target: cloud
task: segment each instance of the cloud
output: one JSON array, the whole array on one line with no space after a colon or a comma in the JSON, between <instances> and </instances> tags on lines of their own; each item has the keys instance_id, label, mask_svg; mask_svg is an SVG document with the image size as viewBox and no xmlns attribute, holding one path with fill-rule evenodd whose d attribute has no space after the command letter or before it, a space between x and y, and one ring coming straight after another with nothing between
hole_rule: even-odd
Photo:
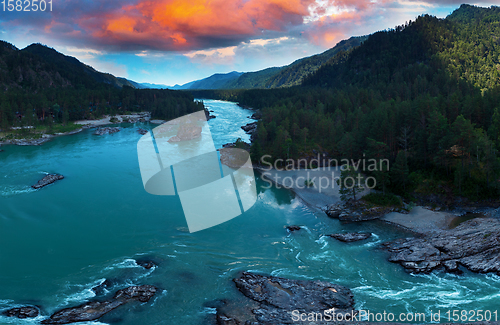
<instances>
[{"instance_id":1,"label":"cloud","mask_svg":"<svg viewBox=\"0 0 500 325\"><path fill-rule=\"evenodd\" d=\"M229 47L209 50L203 50L193 51L183 54L187 57L190 58L192 62L197 63L202 63L205 65L212 65L216 64L225 65L232 65L235 53L236 46Z\"/></svg>"},{"instance_id":2,"label":"cloud","mask_svg":"<svg viewBox=\"0 0 500 325\"><path fill-rule=\"evenodd\" d=\"M448 13L458 6L451 6L459 0L230 0L88 0L84 1L60 0L54 6L53 12L22 14L13 12L0 18L0 29L12 39L18 39L20 43L41 41L53 46L69 47L77 57L90 59L97 54L88 51L76 54L73 49L93 49L107 53L119 53L128 52L147 59L161 58L164 52L183 54L193 63L232 65L235 61L235 53L258 53L264 57L270 56L257 48L266 49L270 54L283 55L279 47L290 46L290 39L299 40L302 46L315 46L324 49L334 46L338 41L357 35L364 35L395 26L424 13ZM303 50L298 46L295 56L299 57Z\"/></svg>"}]
</instances>

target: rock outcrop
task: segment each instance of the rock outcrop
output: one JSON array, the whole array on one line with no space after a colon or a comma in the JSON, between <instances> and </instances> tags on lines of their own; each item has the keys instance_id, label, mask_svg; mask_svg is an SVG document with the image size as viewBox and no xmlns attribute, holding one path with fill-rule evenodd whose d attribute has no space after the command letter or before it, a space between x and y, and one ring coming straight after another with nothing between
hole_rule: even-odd
<instances>
[{"instance_id":1,"label":"rock outcrop","mask_svg":"<svg viewBox=\"0 0 500 325\"><path fill-rule=\"evenodd\" d=\"M6 311L2 312L2 314L8 317L16 317L21 319L38 317L39 313L39 309L35 307L31 306L24 306L26 307L13 308Z\"/></svg>"},{"instance_id":2,"label":"rock outcrop","mask_svg":"<svg viewBox=\"0 0 500 325\"><path fill-rule=\"evenodd\" d=\"M256 120L258 120L262 118L262 114L261 110L256 110L252 115L250 118Z\"/></svg>"},{"instance_id":3,"label":"rock outcrop","mask_svg":"<svg viewBox=\"0 0 500 325\"><path fill-rule=\"evenodd\" d=\"M121 131L121 128L119 127L105 127L103 128L98 128L94 133L94 135L101 135L112 134Z\"/></svg>"},{"instance_id":4,"label":"rock outcrop","mask_svg":"<svg viewBox=\"0 0 500 325\"><path fill-rule=\"evenodd\" d=\"M94 301L85 303L76 307L66 308L56 312L49 318L42 321L41 324L65 324L78 322L91 321L98 319L112 310L127 303L132 301L147 302L155 295L157 288L150 285L144 285L140 286L133 286L117 291L113 298L103 301Z\"/></svg>"},{"instance_id":5,"label":"rock outcrop","mask_svg":"<svg viewBox=\"0 0 500 325\"><path fill-rule=\"evenodd\" d=\"M371 237L372 235L371 233L363 232L359 233L339 233L327 235L329 236L343 242L354 242L358 241L365 240Z\"/></svg>"},{"instance_id":6,"label":"rock outcrop","mask_svg":"<svg viewBox=\"0 0 500 325\"><path fill-rule=\"evenodd\" d=\"M271 276L265 276L247 272L243 272L240 277L233 279L236 286L248 299L243 302L228 302L218 307L216 316L218 324L302 324L294 320L293 313L315 312L320 313L328 313L334 311L338 314L355 314L353 296L350 290L346 287L324 281L293 280Z\"/></svg>"},{"instance_id":7,"label":"rock outcrop","mask_svg":"<svg viewBox=\"0 0 500 325\"><path fill-rule=\"evenodd\" d=\"M241 125L241 129L243 129L246 133L251 134L256 130L257 126L257 122L254 122L250 123L246 124L248 125L242 126Z\"/></svg>"},{"instance_id":8,"label":"rock outcrop","mask_svg":"<svg viewBox=\"0 0 500 325\"><path fill-rule=\"evenodd\" d=\"M210 110L209 112L209 110L205 108L204 110L206 119L208 122L211 118L212 119L216 118L216 116L210 114L210 112L213 112L213 110Z\"/></svg>"},{"instance_id":9,"label":"rock outcrop","mask_svg":"<svg viewBox=\"0 0 500 325\"><path fill-rule=\"evenodd\" d=\"M48 174L43 178L36 183L38 184L32 185L32 188L37 189L42 188L57 181L58 180L64 179L64 176L56 174Z\"/></svg>"},{"instance_id":10,"label":"rock outcrop","mask_svg":"<svg viewBox=\"0 0 500 325\"><path fill-rule=\"evenodd\" d=\"M478 218L464 222L454 229L431 234L418 238L409 238L383 244L390 253L389 261L402 265L406 270L416 273L428 273L436 269L443 269L449 272L456 272L460 273L459 266L463 266L471 271L481 273L494 272L500 275L500 220Z\"/></svg>"},{"instance_id":11,"label":"rock outcrop","mask_svg":"<svg viewBox=\"0 0 500 325\"><path fill-rule=\"evenodd\" d=\"M330 206L324 212L330 217L339 219L340 221L353 222L357 222L378 219L389 213L394 212L399 212L404 214L408 214L408 211L402 208L392 207L373 206L365 203L362 200L354 201L351 200L345 203L337 203Z\"/></svg>"}]
</instances>

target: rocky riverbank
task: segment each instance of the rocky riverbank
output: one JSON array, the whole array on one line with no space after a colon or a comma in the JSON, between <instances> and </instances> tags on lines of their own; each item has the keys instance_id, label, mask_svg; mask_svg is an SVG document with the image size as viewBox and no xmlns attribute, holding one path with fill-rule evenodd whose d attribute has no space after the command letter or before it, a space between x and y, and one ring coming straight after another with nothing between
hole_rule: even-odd
<instances>
[{"instance_id":1,"label":"rocky riverbank","mask_svg":"<svg viewBox=\"0 0 500 325\"><path fill-rule=\"evenodd\" d=\"M137 113L125 115L121 115L105 116L103 118L94 120L80 120L75 122L75 124L83 125L89 127L94 127L107 125L111 124L128 123L147 122L150 121L151 116L151 112L140 112L142 113Z\"/></svg>"},{"instance_id":2,"label":"rocky riverbank","mask_svg":"<svg viewBox=\"0 0 500 325\"><path fill-rule=\"evenodd\" d=\"M420 237L401 239L383 245L390 253L389 261L399 264L409 271L416 273L428 273L436 269L443 269L448 272L460 273L460 265L473 272L484 273L492 272L500 274L500 221L488 218L477 218L462 223L454 229L432 233Z\"/></svg>"},{"instance_id":3,"label":"rocky riverbank","mask_svg":"<svg viewBox=\"0 0 500 325\"><path fill-rule=\"evenodd\" d=\"M41 138L35 139L12 139L0 141L0 145L6 145L8 144L22 146L38 146L43 144L49 141L53 138L58 136L71 135L76 134L82 131L88 127L84 127L71 131L62 133L48 134L43 134L42 133Z\"/></svg>"},{"instance_id":4,"label":"rocky riverbank","mask_svg":"<svg viewBox=\"0 0 500 325\"><path fill-rule=\"evenodd\" d=\"M99 128L92 134L97 135L101 135L99 136L110 134L116 133L122 130L121 129L120 127L105 127L103 128Z\"/></svg>"}]
</instances>

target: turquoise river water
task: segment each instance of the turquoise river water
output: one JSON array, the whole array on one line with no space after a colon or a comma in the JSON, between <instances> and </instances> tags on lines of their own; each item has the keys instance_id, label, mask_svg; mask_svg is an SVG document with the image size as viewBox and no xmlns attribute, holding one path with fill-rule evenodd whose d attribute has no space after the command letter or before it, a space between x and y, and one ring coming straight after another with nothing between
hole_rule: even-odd
<instances>
[{"instance_id":1,"label":"turquoise river water","mask_svg":"<svg viewBox=\"0 0 500 325\"><path fill-rule=\"evenodd\" d=\"M437 272L430 275L409 275L399 266L386 261L386 253L378 248L379 243L409 234L380 222L345 225L305 206L286 189L263 189L267 184L258 179L258 200L252 208L242 215L221 225L194 234L189 233L178 196L153 196L144 191L141 179L136 150L138 138L137 127L151 129L154 125L138 123L125 125L122 131L111 135L95 136L90 129L71 136L58 137L39 147L4 146L0 158L0 310L28 304L40 306L43 315L33 320L18 320L0 316L0 324L35 324L58 309L77 305L95 297L91 288L106 279L112 279L115 284L109 294L129 285L150 283L162 289L148 304L128 304L89 324L209 324L215 310L209 307L211 301L240 296L231 280L240 271L251 271L299 279L320 279L347 286L353 290L357 308L378 312L425 312L454 309L467 310L497 310L500 300L500 276L467 273L457 276ZM248 142L248 136L239 127L250 122L251 112L229 102L206 100L205 104L218 118L208 121L217 147L241 137ZM374 234L369 240L357 243L341 243L323 235L346 230L369 231ZM61 173L65 179L39 190L29 188L47 173ZM153 259L159 266L148 271L136 265L134 259ZM285 225L301 225L302 231L290 234L285 230Z\"/></svg>"}]
</instances>

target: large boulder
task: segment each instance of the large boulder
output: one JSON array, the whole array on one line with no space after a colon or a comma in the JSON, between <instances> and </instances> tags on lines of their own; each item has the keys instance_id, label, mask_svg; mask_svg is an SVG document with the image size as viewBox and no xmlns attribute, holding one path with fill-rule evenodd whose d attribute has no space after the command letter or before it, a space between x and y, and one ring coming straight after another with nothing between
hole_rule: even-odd
<instances>
[{"instance_id":1,"label":"large boulder","mask_svg":"<svg viewBox=\"0 0 500 325\"><path fill-rule=\"evenodd\" d=\"M297 323L294 316L298 313L306 313L310 312L325 313L347 314L351 315L355 314L353 296L350 290L343 286L324 281L294 280L279 277L260 275L244 271L239 277L233 280L240 292L247 298L243 301L228 302L217 308L217 324L292 324Z\"/></svg>"}]
</instances>

